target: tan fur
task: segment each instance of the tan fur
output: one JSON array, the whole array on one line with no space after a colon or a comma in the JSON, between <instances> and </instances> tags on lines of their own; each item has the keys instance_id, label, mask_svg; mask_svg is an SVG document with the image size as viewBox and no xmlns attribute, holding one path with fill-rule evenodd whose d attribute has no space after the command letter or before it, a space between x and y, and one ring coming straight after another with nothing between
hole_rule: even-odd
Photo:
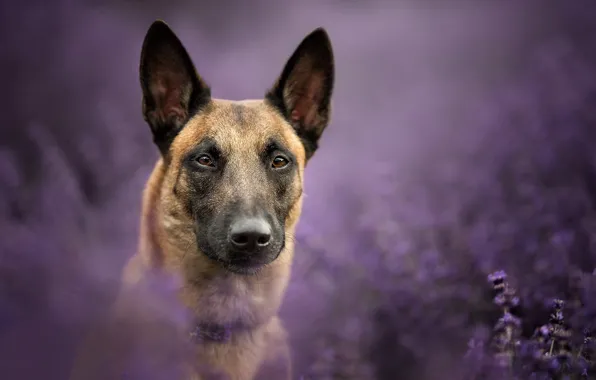
<instances>
[{"instance_id":1,"label":"tan fur","mask_svg":"<svg viewBox=\"0 0 596 380\"><path fill-rule=\"evenodd\" d=\"M71 374L71 380L158 380L290 380L291 363L286 331L277 315L289 281L294 247L294 232L301 212L304 167L317 148L319 138L328 124L334 77L334 58L329 38L324 28L318 28L305 37L288 60L273 87L266 91L265 100L228 101L211 98L211 89L198 74L181 41L163 21L157 20L149 27L143 43L139 69L143 117L148 124L161 157L156 164L144 190L138 250L123 269L121 287L115 302L106 315L99 316L100 324L93 329L78 352ZM261 215L256 219L271 230L246 230L245 222L254 222L256 213Z\"/></svg>"},{"instance_id":2,"label":"tan fur","mask_svg":"<svg viewBox=\"0 0 596 380\"><path fill-rule=\"evenodd\" d=\"M258 154L258 148L271 136L276 136L288 146L297 159L299 168L295 183L295 194L301 194L305 155L304 147L290 125L274 108L261 100L235 102L213 99L206 109L190 120L171 145L171 160L167 165L160 159L155 166L144 192L138 254L132 257L124 269L122 279L123 286L111 313L112 323L119 318L135 321L128 325L134 332L123 330L123 334L132 334L131 339L159 340L162 335L179 335L182 342L188 332L185 328L155 327L163 325L151 322L160 318L159 314L167 312L167 302L138 306L145 293L143 281L155 271L173 280L176 299L198 319L225 320L241 319L255 326L252 330L235 335L231 342L197 344L185 346L191 353L190 363L182 363L184 379L211 379L202 376L197 368L207 365L228 380L277 379L290 379L290 363L285 331L277 315L290 275L294 247L293 236L301 210L302 196L298 196L285 223L287 244L278 258L253 276L239 276L231 275L199 252L194 235L195 222L183 212L184 184L186 179L180 171L182 157L205 136L214 138L227 149L235 151L234 159L248 159ZM109 336L109 327L104 326L89 339L73 372L72 379L77 379L77 369L89 365L84 356L95 356L95 348ZM250 171L236 177L235 188L227 189L218 195L222 200L229 195L225 192L242 192L250 187ZM239 126L234 107L243 108L243 125ZM183 194L174 195L173 190L176 186ZM108 364L116 366L116 358Z\"/></svg>"}]
</instances>

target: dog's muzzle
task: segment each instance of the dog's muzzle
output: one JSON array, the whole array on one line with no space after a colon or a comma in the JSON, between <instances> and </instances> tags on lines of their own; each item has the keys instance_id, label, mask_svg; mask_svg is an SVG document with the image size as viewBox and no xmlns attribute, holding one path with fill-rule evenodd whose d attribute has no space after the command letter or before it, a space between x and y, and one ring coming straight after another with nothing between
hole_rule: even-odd
<instances>
[{"instance_id":1,"label":"dog's muzzle","mask_svg":"<svg viewBox=\"0 0 596 380\"><path fill-rule=\"evenodd\" d=\"M235 212L233 216L214 222L213 228L207 236L197 235L199 247L208 257L217 261L229 271L240 274L254 274L264 266L274 261L284 248L285 244L283 227L266 213L253 213Z\"/></svg>"},{"instance_id":2,"label":"dog's muzzle","mask_svg":"<svg viewBox=\"0 0 596 380\"><path fill-rule=\"evenodd\" d=\"M239 217L230 224L229 231L227 237L227 256L226 265L230 271L247 274L257 271L261 267L273 261L278 256L281 246L274 236L273 228L269 222L264 218L254 217Z\"/></svg>"}]
</instances>

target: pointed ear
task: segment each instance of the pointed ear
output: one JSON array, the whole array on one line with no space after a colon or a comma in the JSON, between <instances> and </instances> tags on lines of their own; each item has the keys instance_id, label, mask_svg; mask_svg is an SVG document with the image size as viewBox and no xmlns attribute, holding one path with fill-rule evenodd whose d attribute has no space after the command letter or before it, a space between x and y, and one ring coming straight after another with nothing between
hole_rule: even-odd
<instances>
[{"instance_id":1,"label":"pointed ear","mask_svg":"<svg viewBox=\"0 0 596 380\"><path fill-rule=\"evenodd\" d=\"M289 59L276 82L266 95L266 99L277 108L292 125L304 144L307 159L311 158L318 146L318 141L329 122L330 114L330 100L332 93L334 81L334 59L330 40L324 28L317 28L303 40Z\"/></svg>"},{"instance_id":2,"label":"pointed ear","mask_svg":"<svg viewBox=\"0 0 596 380\"><path fill-rule=\"evenodd\" d=\"M151 128L154 141L164 156L167 154L170 144L189 119L210 101L210 89L197 73L190 57L179 39L164 21L157 20L150 26L143 43L140 66L140 79L143 95L143 112L144 118Z\"/></svg>"}]
</instances>

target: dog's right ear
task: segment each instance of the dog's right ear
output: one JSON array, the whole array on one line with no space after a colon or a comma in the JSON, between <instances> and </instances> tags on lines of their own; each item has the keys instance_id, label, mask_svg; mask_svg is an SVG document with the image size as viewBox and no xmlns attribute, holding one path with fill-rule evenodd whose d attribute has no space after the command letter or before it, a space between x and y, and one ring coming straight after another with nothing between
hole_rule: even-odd
<instances>
[{"instance_id":1,"label":"dog's right ear","mask_svg":"<svg viewBox=\"0 0 596 380\"><path fill-rule=\"evenodd\" d=\"M210 101L211 97L209 87L197 73L191 59L180 40L165 22L158 20L151 25L144 39L141 56L140 69L140 79L143 95L143 114L144 118L151 128L154 141L159 148L163 156L166 156L172 141L191 117Z\"/></svg>"},{"instance_id":2,"label":"dog's right ear","mask_svg":"<svg viewBox=\"0 0 596 380\"><path fill-rule=\"evenodd\" d=\"M317 149L319 139L329 123L331 106L330 102L333 90L334 80L334 58L331 43L327 32L322 28L317 28L304 38L286 63L281 74L266 95L266 99L281 112L284 117L291 123L304 146L307 160L311 158Z\"/></svg>"}]
</instances>

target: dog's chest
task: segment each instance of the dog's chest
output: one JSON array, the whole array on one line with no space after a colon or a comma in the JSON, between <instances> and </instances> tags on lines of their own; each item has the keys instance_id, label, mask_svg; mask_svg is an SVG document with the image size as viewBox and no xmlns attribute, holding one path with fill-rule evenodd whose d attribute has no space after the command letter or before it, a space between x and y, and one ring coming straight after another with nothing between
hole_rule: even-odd
<instances>
[{"instance_id":1,"label":"dog's chest","mask_svg":"<svg viewBox=\"0 0 596 380\"><path fill-rule=\"evenodd\" d=\"M236 337L232 336L230 340L226 342L202 342L196 344L194 350L194 355L196 362L192 372L191 379L202 380L252 380L263 360L266 346L265 336L262 332L258 331L257 332L245 333Z\"/></svg>"}]
</instances>

